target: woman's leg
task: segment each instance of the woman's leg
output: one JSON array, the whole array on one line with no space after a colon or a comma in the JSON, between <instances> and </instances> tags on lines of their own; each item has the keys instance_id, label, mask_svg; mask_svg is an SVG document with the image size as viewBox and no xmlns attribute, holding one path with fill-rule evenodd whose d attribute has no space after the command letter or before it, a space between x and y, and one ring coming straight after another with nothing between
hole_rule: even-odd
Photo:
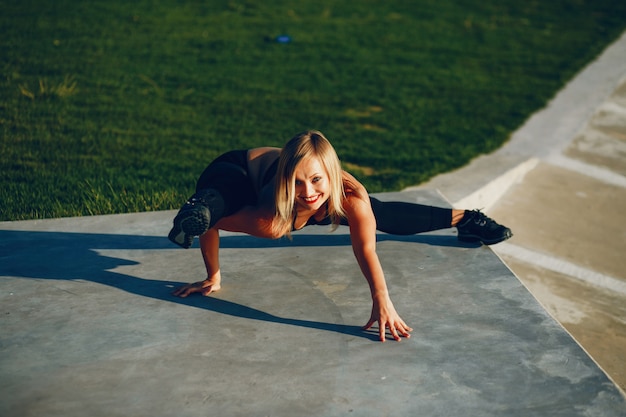
<instances>
[{"instance_id":1,"label":"woman's leg","mask_svg":"<svg viewBox=\"0 0 626 417\"><path fill-rule=\"evenodd\" d=\"M372 207L377 223L377 230L387 233L399 235L409 235L453 227L458 227L458 238L463 241L472 242L479 241L488 245L498 243L511 237L512 233L510 229L497 223L478 210L471 211L428 206L414 203L398 202L383 202L373 197L370 197Z\"/></svg>"},{"instance_id":2,"label":"woman's leg","mask_svg":"<svg viewBox=\"0 0 626 417\"><path fill-rule=\"evenodd\" d=\"M256 204L256 195L247 175L246 169L240 165L237 159L244 151L236 151L225 154L214 161L204 170L196 184L196 193L182 206L174 220L174 225L168 236L171 241L185 248L189 248L195 236L200 236L213 226L222 218L230 215L240 210L243 206ZM245 163L245 153L244 158L240 163Z\"/></svg>"},{"instance_id":3,"label":"woman's leg","mask_svg":"<svg viewBox=\"0 0 626 417\"><path fill-rule=\"evenodd\" d=\"M414 203L400 202L383 202L373 197L370 197L372 207L377 223L377 230L387 233L399 235L409 235L452 227L452 221L453 211L452 209L429 206Z\"/></svg>"}]
</instances>

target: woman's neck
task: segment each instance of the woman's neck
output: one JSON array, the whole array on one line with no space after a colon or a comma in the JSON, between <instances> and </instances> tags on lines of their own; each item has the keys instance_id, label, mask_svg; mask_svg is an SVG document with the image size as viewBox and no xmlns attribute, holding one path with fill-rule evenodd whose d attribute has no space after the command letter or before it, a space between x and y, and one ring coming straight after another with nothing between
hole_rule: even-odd
<instances>
[{"instance_id":1,"label":"woman's neck","mask_svg":"<svg viewBox=\"0 0 626 417\"><path fill-rule=\"evenodd\" d=\"M316 210L312 210L299 206L296 207L293 223L293 229L298 230L306 226L306 225L311 218L315 218L316 221L320 221L327 216L327 206L328 202L325 202L320 208Z\"/></svg>"}]
</instances>

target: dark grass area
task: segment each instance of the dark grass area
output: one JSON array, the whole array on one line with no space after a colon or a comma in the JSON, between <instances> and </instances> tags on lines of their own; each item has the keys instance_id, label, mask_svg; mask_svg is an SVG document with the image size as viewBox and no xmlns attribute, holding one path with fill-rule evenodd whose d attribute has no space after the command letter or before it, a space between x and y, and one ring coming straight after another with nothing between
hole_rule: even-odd
<instances>
[{"instance_id":1,"label":"dark grass area","mask_svg":"<svg viewBox=\"0 0 626 417\"><path fill-rule=\"evenodd\" d=\"M495 150L535 111L539 109L572 77L626 29L626 3L611 0L538 2L468 1L271 1L90 1L0 1L0 58L0 206L3 220L113 213L177 208L192 190L197 176L212 158L229 149L282 144L296 133L309 128L322 130L334 144L343 162L372 192L401 189L460 166L479 154ZM274 42L279 34L289 34L291 43Z\"/></svg>"}]
</instances>

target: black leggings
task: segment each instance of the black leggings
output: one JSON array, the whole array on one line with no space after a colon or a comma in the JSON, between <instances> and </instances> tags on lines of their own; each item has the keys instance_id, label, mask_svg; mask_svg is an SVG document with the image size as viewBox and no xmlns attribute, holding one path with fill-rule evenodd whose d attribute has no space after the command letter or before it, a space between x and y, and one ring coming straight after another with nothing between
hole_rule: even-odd
<instances>
[{"instance_id":1,"label":"black leggings","mask_svg":"<svg viewBox=\"0 0 626 417\"><path fill-rule=\"evenodd\" d=\"M383 202L375 198L370 196L371 204L377 224L377 230L390 234L401 235L409 235L447 228L451 228L452 214L452 209L423 205L415 203L399 202Z\"/></svg>"},{"instance_id":2,"label":"black leggings","mask_svg":"<svg viewBox=\"0 0 626 417\"><path fill-rule=\"evenodd\" d=\"M247 150L236 150L225 153L211 162L200 176L196 184L196 193L208 189L218 192L222 200L221 205L223 209L213 211L213 207L209 207L211 214L211 225L215 224L219 219L233 214L245 206L250 205L256 205L257 201L257 195L247 173Z\"/></svg>"},{"instance_id":3,"label":"black leggings","mask_svg":"<svg viewBox=\"0 0 626 417\"><path fill-rule=\"evenodd\" d=\"M196 192L208 189L218 191L221 202L213 207L209 207L211 214L211 225L215 224L220 218L228 216L238 211L246 205L255 205L257 201L257 195L247 173L247 150L236 150L222 155L213 161L204 171L199 178L196 185ZM384 202L373 197L369 197L377 225L377 230L390 234L401 235L409 235L447 228L451 227L452 209L423 205L415 203L399 202ZM331 219L327 218L314 224L329 224ZM341 224L347 225L346 219L342 219Z\"/></svg>"}]
</instances>

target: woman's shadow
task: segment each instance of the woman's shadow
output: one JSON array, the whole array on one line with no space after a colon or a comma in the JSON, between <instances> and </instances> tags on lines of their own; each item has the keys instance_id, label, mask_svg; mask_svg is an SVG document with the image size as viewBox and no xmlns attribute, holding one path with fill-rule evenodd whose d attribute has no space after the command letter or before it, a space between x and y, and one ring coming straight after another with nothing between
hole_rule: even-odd
<instances>
[{"instance_id":1,"label":"woman's shadow","mask_svg":"<svg viewBox=\"0 0 626 417\"><path fill-rule=\"evenodd\" d=\"M363 330L357 326L281 317L251 307L214 297L193 296L182 298L171 295L172 289L186 283L173 281L145 279L112 271L119 266L139 264L134 261L100 255L97 250L152 250L175 249L176 247L164 237L108 234L0 230L0 276L26 278L60 280L85 280L113 287L133 294L202 309L222 314L243 318L333 332L377 340L377 332ZM287 240L268 240L239 235L221 237L220 248L265 248L289 246L341 246L350 245L350 237L344 234L324 235L314 235L298 234L291 242ZM399 240L445 246L461 246L453 237L429 235L402 237L381 234L378 240Z\"/></svg>"}]
</instances>

